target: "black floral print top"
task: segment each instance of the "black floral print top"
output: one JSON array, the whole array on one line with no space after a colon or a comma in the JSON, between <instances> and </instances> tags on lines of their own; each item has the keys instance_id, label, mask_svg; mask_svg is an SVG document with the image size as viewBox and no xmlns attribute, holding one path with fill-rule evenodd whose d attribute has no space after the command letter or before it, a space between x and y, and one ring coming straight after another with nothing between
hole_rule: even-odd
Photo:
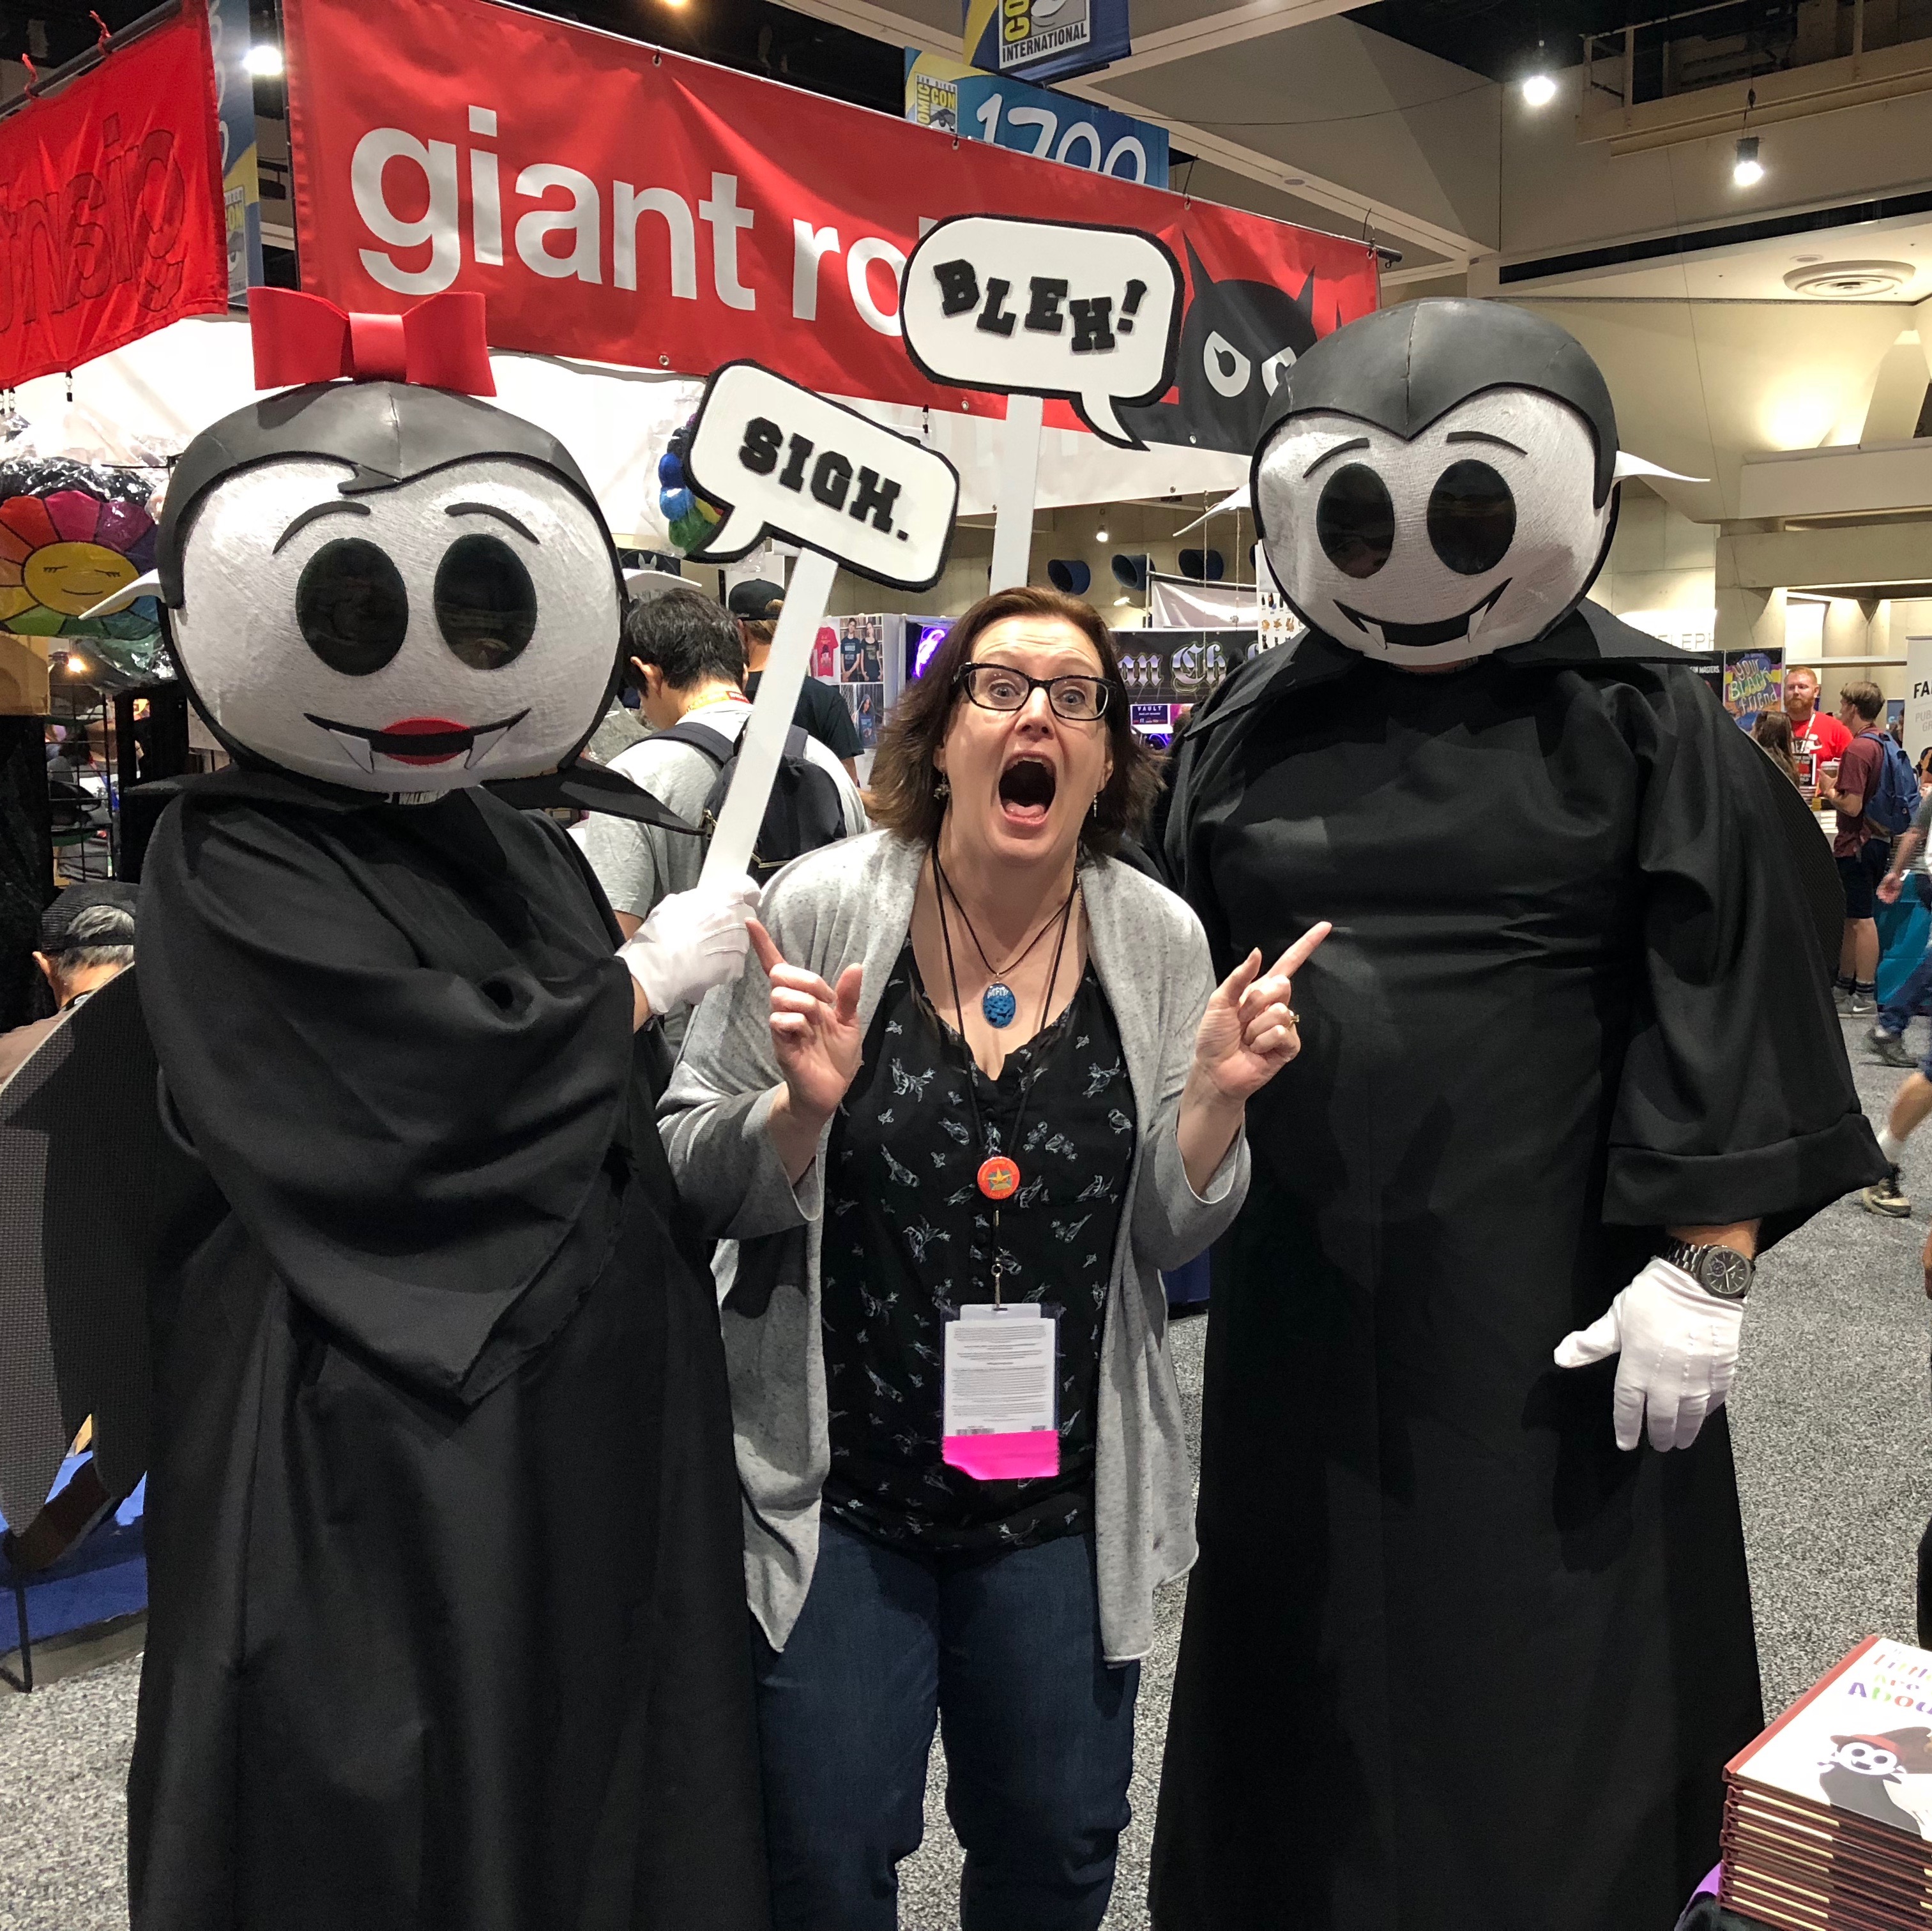
<instances>
[{"instance_id":1,"label":"black floral print top","mask_svg":"<svg viewBox=\"0 0 1932 1931\"><path fill-rule=\"evenodd\" d=\"M869 1030L862 1066L835 1120L830 1143L821 1268L824 1354L828 1384L831 1466L822 1505L846 1525L892 1545L939 1552L1012 1549L1087 1530L1091 1525L1099 1346L1120 1212L1136 1137L1134 1102L1112 1011L1090 966L1060 1019L1007 1057L998 1082L988 1080L926 999L909 943L896 964ZM1060 1472L1055 1477L982 1483L944 1463L941 1450L944 1325L962 1303L991 1302L994 1210L976 1185L980 1162L991 1152L1008 1152L1020 1165L1022 1186L998 1211L1002 1299L1036 1300L1059 1310ZM969 1065L989 1147L978 1145L965 1082Z\"/></svg>"}]
</instances>

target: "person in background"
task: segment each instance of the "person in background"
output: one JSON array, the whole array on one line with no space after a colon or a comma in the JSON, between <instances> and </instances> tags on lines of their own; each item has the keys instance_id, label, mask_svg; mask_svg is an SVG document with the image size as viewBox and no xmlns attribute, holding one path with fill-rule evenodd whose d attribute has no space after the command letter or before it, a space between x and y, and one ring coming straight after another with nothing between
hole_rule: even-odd
<instances>
[{"instance_id":1,"label":"person in background","mask_svg":"<svg viewBox=\"0 0 1932 1931\"><path fill-rule=\"evenodd\" d=\"M746 1513L775 1927L780 1931L889 1931L897 1924L897 1864L921 1841L926 1771L936 1722L944 1724L950 1814L967 1851L960 1904L963 1931L1094 1931L1107 1909L1131 1771L1138 1661L1153 1640L1154 1591L1192 1561L1192 1480L1159 1273L1201 1252L1232 1219L1246 1187L1246 1101L1300 1050L1289 976L1327 934L1322 925L1268 968L1252 954L1216 989L1201 925L1178 898L1112 856L1155 790L1155 761L1132 730L1111 635L1089 604L1023 587L988 597L967 613L886 730L872 775L880 833L814 852L767 886L754 939L766 974L700 1010L661 1113L681 1195L716 1240ZM1010 1420L1048 1439L1048 1466L1004 1477L968 1435L946 1444L955 1319L996 1301L1054 1310L1058 1421Z\"/></svg>"},{"instance_id":2,"label":"person in background","mask_svg":"<svg viewBox=\"0 0 1932 1931\"><path fill-rule=\"evenodd\" d=\"M116 880L71 885L58 895L42 914L39 947L33 955L56 1001L56 1015L0 1034L0 1087L6 1082L59 1025L62 1018L134 962L137 895L134 886ZM0 1554L16 1570L31 1573L49 1568L92 1528L112 1502L90 1455L32 1521L0 1537ZM83 1426L71 1452L82 1453L91 1435L92 1421Z\"/></svg>"},{"instance_id":3,"label":"person in background","mask_svg":"<svg viewBox=\"0 0 1932 1931\"><path fill-rule=\"evenodd\" d=\"M1792 753L1792 732L1788 715L1782 710L1768 710L1756 714L1750 735L1771 760L1796 786L1800 784L1799 774Z\"/></svg>"},{"instance_id":4,"label":"person in background","mask_svg":"<svg viewBox=\"0 0 1932 1931\"><path fill-rule=\"evenodd\" d=\"M631 609L625 619L626 648L643 716L656 733L690 718L734 742L752 712L743 689L745 652L739 623L713 600L694 589L676 590ZM599 813L573 829L628 940L664 898L696 887L702 870L706 844L699 838ZM620 754L610 767L640 785L689 823L698 824L720 767L694 745L653 736ZM838 787L849 835L868 829L864 808L854 781L830 748L808 736L806 754ZM664 1015L666 1042L675 1051L688 1023L688 1011Z\"/></svg>"},{"instance_id":5,"label":"person in background","mask_svg":"<svg viewBox=\"0 0 1932 1931\"><path fill-rule=\"evenodd\" d=\"M61 1015L111 980L133 962L137 895L134 886L118 880L70 885L55 898L41 916L40 947L33 954L56 1001L56 1015L0 1034L0 1084L4 1084L54 1030Z\"/></svg>"},{"instance_id":6,"label":"person in background","mask_svg":"<svg viewBox=\"0 0 1932 1931\"><path fill-rule=\"evenodd\" d=\"M748 698L755 700L784 600L781 586L769 580L753 579L736 584L729 595L727 609L738 623L743 643L746 667L743 691ZM832 751L855 784L858 778L856 759L862 746L852 718L838 692L808 675L802 684L793 721Z\"/></svg>"},{"instance_id":7,"label":"person in background","mask_svg":"<svg viewBox=\"0 0 1932 1931\"><path fill-rule=\"evenodd\" d=\"M1915 1061L1903 1042L1910 1020L1932 1003L1932 945L1880 1011L1868 1039L1874 1057L1888 1065L1910 1067ZM1898 840L1887 872L1875 889L1877 900L1888 905L1898 902L1909 875L1916 877L1922 895L1926 875L1924 859L1928 835L1932 835L1932 796L1922 778L1921 804L1911 826ZM1893 1167L1886 1180L1864 1191L1861 1200L1874 1211L1897 1214L1910 1211L1910 1204L1899 1189L1895 1153L1880 1143ZM1924 1114L1914 1113L1911 1103L1899 1111L1903 1089L1892 1109L1905 1123L1902 1132L1895 1125L1887 1128L1901 1143Z\"/></svg>"},{"instance_id":8,"label":"person in background","mask_svg":"<svg viewBox=\"0 0 1932 1931\"><path fill-rule=\"evenodd\" d=\"M1792 724L1794 756L1811 755L1814 769L1826 762L1837 762L1851 738L1852 732L1843 723L1816 709L1820 682L1816 672L1808 666L1796 666L1786 670L1784 684L1784 709Z\"/></svg>"},{"instance_id":9,"label":"person in background","mask_svg":"<svg viewBox=\"0 0 1932 1931\"><path fill-rule=\"evenodd\" d=\"M1847 737L1834 772L1825 760L1819 763L1818 795L1838 815L1833 850L1845 892L1846 917L1836 996L1840 1011L1856 1015L1872 1012L1880 946L1875 916L1875 888L1888 868L1890 840L1876 824L1867 822L1864 808L1875 792L1885 757L1886 734L1875 726L1885 704L1880 688L1868 681L1846 684L1840 691L1840 723Z\"/></svg>"},{"instance_id":10,"label":"person in background","mask_svg":"<svg viewBox=\"0 0 1932 1931\"><path fill-rule=\"evenodd\" d=\"M1921 798L1932 794L1932 746L1929 746L1922 754L1917 763L1916 771Z\"/></svg>"}]
</instances>

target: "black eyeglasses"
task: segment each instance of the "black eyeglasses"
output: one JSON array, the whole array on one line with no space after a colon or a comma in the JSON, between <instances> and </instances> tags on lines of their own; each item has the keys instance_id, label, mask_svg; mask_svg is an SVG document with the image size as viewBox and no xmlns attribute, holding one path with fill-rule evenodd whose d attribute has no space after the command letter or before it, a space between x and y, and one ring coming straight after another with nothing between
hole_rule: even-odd
<instances>
[{"instance_id":1,"label":"black eyeglasses","mask_svg":"<svg viewBox=\"0 0 1932 1931\"><path fill-rule=\"evenodd\" d=\"M957 670L956 684L976 706L996 712L1012 713L1024 709L1035 690L1046 690L1050 706L1058 716L1067 721L1094 722L1106 715L1114 688L1105 678L1068 674L1048 679L1034 678L1014 667L991 663L968 663Z\"/></svg>"}]
</instances>

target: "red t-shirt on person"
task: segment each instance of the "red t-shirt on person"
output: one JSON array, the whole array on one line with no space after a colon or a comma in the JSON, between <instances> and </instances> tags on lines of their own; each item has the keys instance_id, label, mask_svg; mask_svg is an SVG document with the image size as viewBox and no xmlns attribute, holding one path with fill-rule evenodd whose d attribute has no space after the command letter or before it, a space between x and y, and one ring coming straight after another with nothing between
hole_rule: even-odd
<instances>
[{"instance_id":1,"label":"red t-shirt on person","mask_svg":"<svg viewBox=\"0 0 1932 1931\"><path fill-rule=\"evenodd\" d=\"M1852 734L1839 719L1815 709L1803 728L1794 725L1792 731L1795 753L1814 752L1820 763L1839 759L1852 740Z\"/></svg>"}]
</instances>

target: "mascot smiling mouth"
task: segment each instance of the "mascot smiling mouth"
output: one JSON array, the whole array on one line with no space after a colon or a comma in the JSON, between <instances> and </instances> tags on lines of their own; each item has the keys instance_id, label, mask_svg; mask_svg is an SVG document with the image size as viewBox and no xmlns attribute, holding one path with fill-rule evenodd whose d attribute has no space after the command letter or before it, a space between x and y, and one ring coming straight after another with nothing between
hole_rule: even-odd
<instances>
[{"instance_id":1,"label":"mascot smiling mouth","mask_svg":"<svg viewBox=\"0 0 1932 1931\"><path fill-rule=\"evenodd\" d=\"M376 754L408 766L431 766L464 756L466 766L474 766L488 757L511 730L529 714L526 709L506 719L476 727L464 727L443 719L412 718L397 721L384 727L368 727L333 721L311 713L304 713L308 721L330 733L345 751L365 771L373 771Z\"/></svg>"},{"instance_id":2,"label":"mascot smiling mouth","mask_svg":"<svg viewBox=\"0 0 1932 1931\"><path fill-rule=\"evenodd\" d=\"M1459 615L1428 623L1408 624L1373 619L1336 598L1336 607L1354 625L1378 643L1402 648L1426 648L1472 636L1478 620L1492 610L1514 580L1505 579L1473 607Z\"/></svg>"}]
</instances>

